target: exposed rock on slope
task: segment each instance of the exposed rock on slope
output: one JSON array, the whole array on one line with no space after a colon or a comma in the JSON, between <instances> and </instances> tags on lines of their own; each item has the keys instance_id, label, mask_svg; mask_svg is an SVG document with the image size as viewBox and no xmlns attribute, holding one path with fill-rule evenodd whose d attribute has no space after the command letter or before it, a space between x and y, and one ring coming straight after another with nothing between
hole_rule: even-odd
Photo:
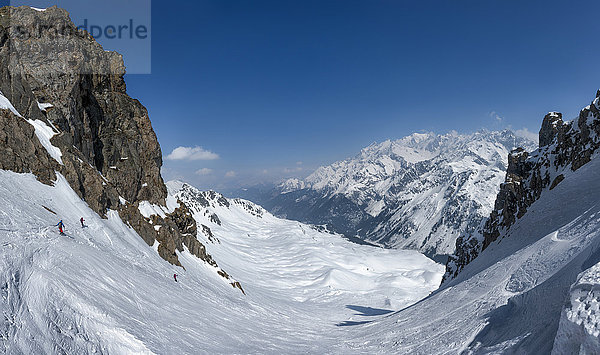
<instances>
[{"instance_id":1,"label":"exposed rock on slope","mask_svg":"<svg viewBox=\"0 0 600 355\"><path fill-rule=\"evenodd\" d=\"M529 155L524 149L516 149L508 156L508 168L505 181L501 186L492 212L481 231L458 239L455 254L448 262L445 280L455 277L462 269L493 242L507 234L511 226L526 213L528 209L542 194L546 190L551 190L564 180L569 173L577 170L590 161L592 156L600 146L600 90L590 105L581 110L578 118L569 122L563 122L561 113L551 112L545 116L539 134L540 148Z\"/></svg>"},{"instance_id":2,"label":"exposed rock on slope","mask_svg":"<svg viewBox=\"0 0 600 355\"><path fill-rule=\"evenodd\" d=\"M0 152L0 168L20 172L33 172L40 181L48 184L55 180L55 171L61 173L80 197L99 215L104 216L108 209L118 210L121 217L132 226L149 245L159 242L159 254L172 264L180 265L176 251L183 251L185 246L196 256L216 267L216 262L206 252L204 246L195 238L198 227L184 203L175 203L170 209L166 207L167 190L160 174L162 162L161 151L146 110L140 102L127 95L124 79L125 69L121 55L115 52L107 52L86 32L75 27L66 11L55 7L40 12L27 7L2 7L0 11L0 90L16 111L2 110L0 114ZM159 214L143 216L140 211L140 204L156 206Z\"/></svg>"},{"instance_id":3,"label":"exposed rock on slope","mask_svg":"<svg viewBox=\"0 0 600 355\"><path fill-rule=\"evenodd\" d=\"M106 178L122 197L128 201L147 200L153 203L163 203L167 192L159 172L162 161L161 152L145 108L137 101L127 95L123 77L125 70L121 55L115 52L107 52L86 32L78 30L70 20L65 10L54 8L39 12L26 7L16 8L3 8L1 13L3 26L2 38L6 38L2 49L3 58L7 58L8 69L15 81L24 84L25 90L12 86L4 90L20 113L29 118L47 118L60 132L52 141L63 150L72 148ZM105 208L115 208L119 201L111 196L94 208L101 214ZM37 103L50 103L54 108L42 112ZM84 197L89 192L82 188L75 188ZM76 163L67 170L81 170ZM74 181L79 177L72 175L69 180Z\"/></svg>"},{"instance_id":4,"label":"exposed rock on slope","mask_svg":"<svg viewBox=\"0 0 600 355\"><path fill-rule=\"evenodd\" d=\"M21 173L28 172L32 172L37 176L39 180L47 184L51 182L55 179L55 175L54 170L58 170L59 163L52 159L36 137L34 127L22 118L17 116L8 110L0 110L0 169L5 170L10 170Z\"/></svg>"}]
</instances>

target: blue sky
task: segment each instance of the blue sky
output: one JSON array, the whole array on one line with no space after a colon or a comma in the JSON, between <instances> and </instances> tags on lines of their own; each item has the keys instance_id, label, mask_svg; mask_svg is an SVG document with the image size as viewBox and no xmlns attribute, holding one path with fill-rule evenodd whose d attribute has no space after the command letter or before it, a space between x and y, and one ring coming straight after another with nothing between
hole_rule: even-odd
<instances>
[{"instance_id":1,"label":"blue sky","mask_svg":"<svg viewBox=\"0 0 600 355\"><path fill-rule=\"evenodd\" d=\"M201 148L178 151L177 157L198 158L193 160L165 160L164 173L166 178L182 178L202 188L228 189L236 186L306 174L316 167L353 155L372 142L398 138L419 131L447 132L451 130L470 132L483 128L498 129L509 127L537 132L546 111L557 110L572 118L589 103L600 86L598 22L600 3L593 1L350 1L303 0L277 1L154 1L151 5L151 74L127 75L128 93L146 105L166 158L177 147Z\"/></svg>"}]
</instances>

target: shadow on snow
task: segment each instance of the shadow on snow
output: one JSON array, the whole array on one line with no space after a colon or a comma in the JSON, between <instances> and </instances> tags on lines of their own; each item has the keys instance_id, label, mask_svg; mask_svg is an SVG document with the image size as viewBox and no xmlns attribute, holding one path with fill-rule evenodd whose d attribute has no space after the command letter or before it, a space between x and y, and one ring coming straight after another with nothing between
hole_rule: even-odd
<instances>
[{"instance_id":1,"label":"shadow on snow","mask_svg":"<svg viewBox=\"0 0 600 355\"><path fill-rule=\"evenodd\" d=\"M354 315L370 317L384 315L394 312L391 310L382 309L353 305L347 305L346 308L359 312ZM371 321L345 321L340 323L336 324L336 326L352 326L365 324Z\"/></svg>"}]
</instances>

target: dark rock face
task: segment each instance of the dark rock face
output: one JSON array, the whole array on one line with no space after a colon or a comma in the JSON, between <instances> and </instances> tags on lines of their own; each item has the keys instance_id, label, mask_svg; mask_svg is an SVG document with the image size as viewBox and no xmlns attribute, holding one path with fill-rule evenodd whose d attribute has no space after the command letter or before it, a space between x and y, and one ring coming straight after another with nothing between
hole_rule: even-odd
<instances>
[{"instance_id":1,"label":"dark rock face","mask_svg":"<svg viewBox=\"0 0 600 355\"><path fill-rule=\"evenodd\" d=\"M59 163L52 159L45 149L40 143L35 134L34 127L22 118L15 115L11 112L7 110L0 110L0 169L14 171L20 173L26 173L31 172L35 174L41 182L49 184L57 178L53 170L58 170Z\"/></svg>"},{"instance_id":2,"label":"dark rock face","mask_svg":"<svg viewBox=\"0 0 600 355\"><path fill-rule=\"evenodd\" d=\"M144 106L127 95L124 79L125 69L121 55L115 52L107 52L86 32L77 29L66 11L55 7L39 12L27 7L2 7L0 11L0 89L25 119L7 110L0 110L0 168L17 172L33 172L42 183L50 184L56 180L56 172L62 174L76 193L99 215L104 216L108 209L117 210L124 221L133 227L149 246L159 241L158 251L161 257L175 265L181 266L176 251L183 251L185 246L190 252L214 267L219 267L203 246L196 238L197 225L186 205L182 203L175 211L165 217L155 216L143 217L138 208L140 201L165 206L167 190L160 173L162 158L160 147ZM62 151L61 164L49 155L36 136L34 128L26 119L41 121L56 132L50 143Z\"/></svg>"},{"instance_id":3,"label":"dark rock face","mask_svg":"<svg viewBox=\"0 0 600 355\"><path fill-rule=\"evenodd\" d=\"M219 239L215 237L210 228L210 227L207 226L203 224L201 225L202 229L202 233L208 238L210 242L219 244L221 243ZM216 216L216 214L211 215L214 216ZM213 223L215 223L214 220Z\"/></svg>"},{"instance_id":4,"label":"dark rock face","mask_svg":"<svg viewBox=\"0 0 600 355\"><path fill-rule=\"evenodd\" d=\"M530 155L522 149L517 149L511 152L508 158L508 167L505 181L502 185L496 200L494 209L479 233L459 238L456 245L457 251L448 261L444 280L452 279L483 250L503 236L512 225L527 212L528 208L547 190L552 190L566 178L563 172L569 169L575 171L590 161L593 155L600 147L600 89L595 100L580 112L578 119L571 122L564 122L560 113L552 112L545 116L539 134L540 148Z\"/></svg>"},{"instance_id":5,"label":"dark rock face","mask_svg":"<svg viewBox=\"0 0 600 355\"><path fill-rule=\"evenodd\" d=\"M26 7L1 9L3 38L8 38L2 49L8 59L9 70L32 94L26 95L19 89L11 91L11 101L25 117L36 119L43 115L61 132L54 143L62 149L74 147L84 160L90 164L108 180L120 196L131 202L139 200L148 200L153 203L164 203L166 189L160 175L162 160L161 151L145 108L138 101L128 97L123 77L125 70L121 55L114 52L107 52L86 32L77 30L64 9L52 8L40 13ZM89 191L77 187L81 185L78 180L85 174L71 174L67 177L78 193L85 198ZM115 208L115 201L108 199L96 208L100 214L107 208ZM43 112L37 107L37 102L53 104L53 109ZM69 168L81 170L75 164Z\"/></svg>"},{"instance_id":6,"label":"dark rock face","mask_svg":"<svg viewBox=\"0 0 600 355\"><path fill-rule=\"evenodd\" d=\"M546 146L552 143L554 139L559 133L563 127L562 114L557 112L550 112L544 117L543 121L542 126L539 133L539 142L540 146Z\"/></svg>"}]
</instances>

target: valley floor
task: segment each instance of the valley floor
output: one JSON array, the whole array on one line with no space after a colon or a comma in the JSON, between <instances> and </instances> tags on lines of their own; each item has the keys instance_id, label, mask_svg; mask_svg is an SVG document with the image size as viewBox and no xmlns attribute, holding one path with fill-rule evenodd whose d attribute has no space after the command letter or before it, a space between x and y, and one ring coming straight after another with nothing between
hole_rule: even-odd
<instances>
[{"instance_id":1,"label":"valley floor","mask_svg":"<svg viewBox=\"0 0 600 355\"><path fill-rule=\"evenodd\" d=\"M42 185L31 175L0 171L0 308L3 316L0 322L0 352L12 354L31 353L156 353L165 354L220 353L346 353L365 322L372 321L417 302L438 287L443 270L442 266L413 251L386 250L352 243L338 236L318 232L305 225L275 218L267 213L259 219L236 205L216 211L223 223L210 226L219 242L202 241L219 265L243 285L246 295L233 288L211 267L185 251L179 255L185 270L167 263L133 231L120 220L116 212L109 211L107 220L98 217L77 196L60 175L54 187ZM60 236L54 226L61 218L66 224L66 236ZM87 228L81 228L78 219L83 216L86 220ZM179 274L179 283L173 280L173 273Z\"/></svg>"}]
</instances>

